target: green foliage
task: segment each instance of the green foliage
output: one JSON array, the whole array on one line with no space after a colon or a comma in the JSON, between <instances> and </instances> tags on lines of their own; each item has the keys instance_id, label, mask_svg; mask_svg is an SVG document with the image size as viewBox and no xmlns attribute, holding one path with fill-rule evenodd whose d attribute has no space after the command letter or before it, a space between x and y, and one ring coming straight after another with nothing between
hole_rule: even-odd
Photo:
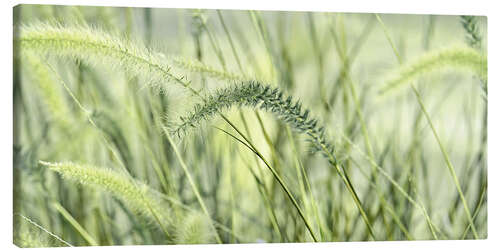
<instances>
[{"instance_id":1,"label":"green foliage","mask_svg":"<svg viewBox=\"0 0 500 250\"><path fill-rule=\"evenodd\" d=\"M484 238L487 234L487 103L479 98L480 90L472 84L455 87L457 81L482 82L487 93L486 21L484 17L371 15L364 14L189 10L62 6L21 5L14 8L14 220L14 243L20 246L60 246L331 241L458 239ZM371 79L378 78L394 59L390 46L400 62L428 48L439 48L394 69L394 75L385 77L387 90L410 83L430 73L452 69L450 76L418 87L417 98L378 99ZM183 136L210 121L218 115L227 123L198 137ZM446 179L441 154L446 155L446 164L451 167L453 180ZM224 112L239 108L241 121ZM381 50L383 36L397 38ZM119 170L71 162L86 162L104 166L120 166ZM448 44L464 43L464 37L455 34L465 34L468 47L453 47ZM182 147L172 141L171 133L183 138ZM329 162L306 153L308 149L322 154ZM477 77L464 77L454 71L467 71ZM294 139L291 129L310 143ZM378 29L373 18L387 23ZM261 116L259 111L269 112L270 116ZM395 23L405 19L404 26ZM245 107L255 112L242 112ZM433 133L438 143L428 133Z\"/></svg>"}]
</instances>

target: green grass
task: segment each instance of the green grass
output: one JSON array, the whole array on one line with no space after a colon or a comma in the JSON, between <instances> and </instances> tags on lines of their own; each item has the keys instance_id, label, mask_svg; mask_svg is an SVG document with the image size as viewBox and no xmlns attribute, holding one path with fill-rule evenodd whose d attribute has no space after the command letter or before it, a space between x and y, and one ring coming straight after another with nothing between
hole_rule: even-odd
<instances>
[{"instance_id":1,"label":"green grass","mask_svg":"<svg viewBox=\"0 0 500 250\"><path fill-rule=\"evenodd\" d=\"M18 246L68 246L341 241L450 239L484 239L487 234L487 35L485 18L466 16L390 15L210 10L142 9L104 7L21 5L14 9L14 240Z\"/></svg>"}]
</instances>

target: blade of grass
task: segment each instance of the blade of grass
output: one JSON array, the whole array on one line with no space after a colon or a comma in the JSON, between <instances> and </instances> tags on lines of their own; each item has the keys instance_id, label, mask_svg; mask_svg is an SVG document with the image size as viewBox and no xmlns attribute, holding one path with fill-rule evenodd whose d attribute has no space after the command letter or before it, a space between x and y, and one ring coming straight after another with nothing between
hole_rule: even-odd
<instances>
[{"instance_id":1,"label":"blade of grass","mask_svg":"<svg viewBox=\"0 0 500 250\"><path fill-rule=\"evenodd\" d=\"M388 173L381 167L371 158L365 153L353 142L346 136L342 133L339 133L342 135L342 139L348 143L362 155L366 160L371 161L374 166L377 167L378 171L405 197L408 201L421 210L424 216L434 238L437 240L436 230L442 234L440 230L434 225L427 212L424 206L412 198L397 182L394 178L391 177L389 173Z\"/></svg>"},{"instance_id":2,"label":"blade of grass","mask_svg":"<svg viewBox=\"0 0 500 250\"><path fill-rule=\"evenodd\" d=\"M95 239L78 223L68 211L57 202L53 202L53 206L77 231L91 246L97 246L99 245Z\"/></svg>"},{"instance_id":3,"label":"blade of grass","mask_svg":"<svg viewBox=\"0 0 500 250\"><path fill-rule=\"evenodd\" d=\"M419 93L412 82L411 85L412 90L416 97L421 109L425 116L430 126L434 136L438 144L446 163L448 169L458 192L462 201L467 218L469 222L475 239L479 239L478 238L477 232L473 221L467 201L464 195L454 168L444 147L441 141L426 109L424 105L421 97ZM386 27L384 23L378 14L375 14L377 19L381 26L384 32L387 39L391 46L394 53L398 60L399 64L402 64L402 60L398 51L394 45Z\"/></svg>"},{"instance_id":4,"label":"blade of grass","mask_svg":"<svg viewBox=\"0 0 500 250\"><path fill-rule=\"evenodd\" d=\"M326 233L319 217L319 213L317 203L314 197L307 173L300 159L300 156L295 145L295 140L294 142L290 127L287 125L285 126L287 134L290 141L293 154L296 156L296 169L299 181L304 202L309 199L310 200L318 228L319 227L321 239L320 240L322 241ZM309 194L309 198L307 198L306 189Z\"/></svg>"},{"instance_id":5,"label":"blade of grass","mask_svg":"<svg viewBox=\"0 0 500 250\"><path fill-rule=\"evenodd\" d=\"M103 141L105 145L110 151L115 159L120 165L122 170L134 185L138 187L137 183L136 183L134 178L132 178L125 165L114 148L113 148L101 129L97 126L94 120L92 119L91 112L84 107L80 101L79 101L63 79L59 76L52 66L48 65L49 69L51 69L54 74L67 92L71 97L78 107L78 108L82 110L88 121L100 134ZM167 239L169 239L170 235L167 230L165 226L153 209L150 206L147 200L143 197L144 202L148 207L155 218L155 219L164 233Z\"/></svg>"},{"instance_id":6,"label":"blade of grass","mask_svg":"<svg viewBox=\"0 0 500 250\"><path fill-rule=\"evenodd\" d=\"M217 14L220 22L221 23L228 40L231 48L231 50L236 61L239 69L241 73L245 76L245 72L244 71L239 57L237 52L231 35L227 27L222 14L220 10L217 10Z\"/></svg>"},{"instance_id":7,"label":"blade of grass","mask_svg":"<svg viewBox=\"0 0 500 250\"><path fill-rule=\"evenodd\" d=\"M256 29L260 35L266 47L269 57L272 63L273 54L267 31L265 27L259 14L253 10L249 12ZM372 227L368 221L366 213L362 207L361 203L347 175L336 166L337 171L340 175L346 176L342 178L352 196L366 223L368 227L369 233L375 239ZM287 193L296 207L315 241L317 241L310 227L298 205L291 195L283 185L278 178L278 182L280 183ZM257 151L250 141L247 140L245 136L224 117L223 117L248 143ZM271 170L275 176L279 178L278 174L276 173L274 169L270 167L262 157L262 159ZM329 152L326 153L331 156L328 157L334 162L334 159ZM266 135L265 130L261 122L260 125ZM260 118L256 110L255 112L258 118ZM326 148L322 148L325 152L328 151ZM273 148L272 143L269 147ZM268 143L269 145L269 140L266 140ZM274 70L272 70L272 71L274 75Z\"/></svg>"},{"instance_id":8,"label":"blade of grass","mask_svg":"<svg viewBox=\"0 0 500 250\"><path fill-rule=\"evenodd\" d=\"M311 236L315 242L319 242L314 234L312 229L304 214L302 210L284 182L274 169L267 161L263 156L256 148L241 131L237 128L224 116L221 117L246 141L246 143L254 150L252 150L264 163L272 173L274 177L278 182L285 192L288 197L299 213L299 214L301 218L304 222Z\"/></svg>"},{"instance_id":9,"label":"blade of grass","mask_svg":"<svg viewBox=\"0 0 500 250\"><path fill-rule=\"evenodd\" d=\"M245 72L244 72L236 50L231 36L226 26L222 15L218 9L218 16L228 40L233 54L236 60L243 78L245 78ZM263 192L268 195L263 198L268 202L266 202L268 210L271 211L271 223L273 227L280 235L281 239L283 239L283 234L279 228L276 216L274 211L271 207L271 202L272 198L269 197L269 192L264 184L264 188ZM212 45L212 48L217 55L219 61L223 67L226 71L226 65L220 50L220 46L217 40L211 38L210 41ZM275 156L274 152L274 148L270 142L269 138L267 137L267 133L265 128L261 122L259 124L263 132L266 137L266 141L269 145L273 153L273 160ZM242 111L239 111L240 116L248 133L248 127L246 119L243 115ZM209 37L212 37L211 31L204 23L203 26ZM257 111L255 111L256 116L260 119L260 117ZM256 159L257 164L259 159Z\"/></svg>"},{"instance_id":10,"label":"blade of grass","mask_svg":"<svg viewBox=\"0 0 500 250\"><path fill-rule=\"evenodd\" d=\"M340 44L335 31L330 29L333 37L334 37L337 52L346 67L344 73L344 82L347 82L351 97L354 103L356 115L358 116L364 140L365 147L367 148L368 154L371 158L375 158L373 151L372 144L368 132L364 116L361 110L361 107L356 90L350 75L349 59L347 57L346 47L341 48ZM378 196L382 206L383 212L387 204L383 195L380 190L380 186L378 178L377 171L376 167L372 163L372 178L376 181L375 190ZM389 230L389 226L385 217L385 213L382 213L382 219L384 224L386 228L386 234Z\"/></svg>"},{"instance_id":11,"label":"blade of grass","mask_svg":"<svg viewBox=\"0 0 500 250\"><path fill-rule=\"evenodd\" d=\"M478 204L474 212L473 216L473 220L475 220L480 211L485 199L486 193L487 185L483 185L483 187L481 191L481 193ZM462 234L461 239L465 239L465 238L471 227L471 224L468 224L466 228Z\"/></svg>"},{"instance_id":12,"label":"blade of grass","mask_svg":"<svg viewBox=\"0 0 500 250\"><path fill-rule=\"evenodd\" d=\"M287 236L282 231L279 226L276 215L275 210L271 201L271 197L270 192L265 184L262 180L265 176L259 164L259 160L258 156L254 153L254 157L257 168L259 170L260 178L253 172L251 168L249 169L256 180L258 185L259 191L262 196L265 205L267 210L270 215L270 221L272 225L275 230L280 236L282 240ZM249 140L251 140L251 134L245 117L240 110L239 114L242 121ZM230 132L229 135L233 135Z\"/></svg>"},{"instance_id":13,"label":"blade of grass","mask_svg":"<svg viewBox=\"0 0 500 250\"><path fill-rule=\"evenodd\" d=\"M188 168L181 155L178 149L165 127L163 127L164 131L165 131L165 135L170 143L177 157L182 168L188 179L188 181L195 195L197 200L203 211L208 218L212 218L211 217L201 196L199 192L199 190L196 184L192 178ZM216 240L221 244L223 243L213 222L211 222L212 230L213 228L216 238Z\"/></svg>"}]
</instances>

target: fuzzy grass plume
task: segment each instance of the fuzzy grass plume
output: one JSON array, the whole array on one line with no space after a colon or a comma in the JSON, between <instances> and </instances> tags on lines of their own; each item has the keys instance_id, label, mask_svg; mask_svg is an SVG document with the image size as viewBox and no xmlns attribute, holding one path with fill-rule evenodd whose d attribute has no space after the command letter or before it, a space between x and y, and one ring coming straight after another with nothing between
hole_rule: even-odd
<instances>
[{"instance_id":1,"label":"fuzzy grass plume","mask_svg":"<svg viewBox=\"0 0 500 250\"><path fill-rule=\"evenodd\" d=\"M473 16L460 16L461 22L462 25L466 33L466 41L468 45L474 48L476 47L480 47L481 46L482 38L480 31L477 24L478 20L477 17Z\"/></svg>"},{"instance_id":2,"label":"fuzzy grass plume","mask_svg":"<svg viewBox=\"0 0 500 250\"><path fill-rule=\"evenodd\" d=\"M23 26L14 37L14 43L19 49L44 54L80 59L92 63L102 65L108 65L116 67L120 67L134 75L139 75L146 78L151 84L162 87L157 83L168 81L172 81L187 87L189 83L174 75L171 71L169 66L164 63L165 59L161 54L153 52L137 41L132 41L85 25L67 27L60 25L35 24L27 26Z\"/></svg>"},{"instance_id":3,"label":"fuzzy grass plume","mask_svg":"<svg viewBox=\"0 0 500 250\"><path fill-rule=\"evenodd\" d=\"M337 171L351 195L360 213L368 228L370 235L375 239L372 227L356 192L344 170L337 160L333 144L326 140L325 131L324 127L318 125L318 120L309 117L310 111L302 108L300 101L294 101L291 96L286 97L281 90L269 86L265 86L256 81L243 82L243 83L218 90L215 94L207 96L202 103L195 106L193 111L186 116L180 118L181 122L171 130L179 137L190 128L199 126L202 121L210 120L225 109L229 109L233 106L248 107L260 109L271 112L280 120L288 124L295 130L302 134L306 134L311 145L312 153L320 152Z\"/></svg>"},{"instance_id":4,"label":"fuzzy grass plume","mask_svg":"<svg viewBox=\"0 0 500 250\"><path fill-rule=\"evenodd\" d=\"M231 72L217 69L208 65L206 65L199 61L195 60L189 60L185 58L179 57L171 57L169 60L178 67L182 68L191 72L196 72L212 78L220 80L235 81L241 81L246 80L241 76Z\"/></svg>"},{"instance_id":5,"label":"fuzzy grass plume","mask_svg":"<svg viewBox=\"0 0 500 250\"><path fill-rule=\"evenodd\" d=\"M104 65L123 69L131 74L144 77L151 86L158 88L162 91L166 90L165 82L171 81L179 84L183 87L195 92L190 86L190 82L182 75L182 71L195 72L203 74L213 79L232 81L243 81L243 77L231 72L217 69L198 61L176 56L166 56L162 53L145 47L140 41L133 41L127 38L123 38L117 34L107 32L81 24L81 25L66 26L42 23L22 27L14 38L15 46L22 51L29 51L44 55L54 55L66 58L74 58L98 65Z\"/></svg>"},{"instance_id":6,"label":"fuzzy grass plume","mask_svg":"<svg viewBox=\"0 0 500 250\"><path fill-rule=\"evenodd\" d=\"M211 227L211 223L209 219L203 214L194 212L190 212L185 216L179 224L175 231L174 235L176 243L181 244L200 244L215 243L214 234Z\"/></svg>"},{"instance_id":7,"label":"fuzzy grass plume","mask_svg":"<svg viewBox=\"0 0 500 250\"><path fill-rule=\"evenodd\" d=\"M51 170L57 172L65 178L75 181L85 186L97 188L108 192L126 204L130 209L136 213L144 216L153 221L157 219L163 223L167 222L171 222L168 206L162 203L147 186L142 184L134 185L127 177L112 170L104 168L98 168L93 166L76 164L71 162L67 162L55 163L40 161L39 164L46 166Z\"/></svg>"},{"instance_id":8,"label":"fuzzy grass plume","mask_svg":"<svg viewBox=\"0 0 500 250\"><path fill-rule=\"evenodd\" d=\"M70 126L70 112L61 90L56 81L54 80L50 70L47 65L43 63L42 59L31 53L22 53L22 62L30 72L29 76L35 86L35 88L49 116L63 127L68 129Z\"/></svg>"},{"instance_id":9,"label":"fuzzy grass plume","mask_svg":"<svg viewBox=\"0 0 500 250\"><path fill-rule=\"evenodd\" d=\"M378 240L483 239L488 234L487 185L487 84L479 75L486 75L486 66L473 60L487 62L487 18L478 16L399 16L308 13L168 9L33 5L21 5L14 8L13 134L14 242L22 246L142 245L277 242L328 242ZM415 98L378 99L377 92L385 86L387 80L399 81L390 92L413 87ZM398 61L397 65L371 65L375 59L388 57L386 50L379 50L384 34ZM209 140L185 135L180 146L173 138L212 125L217 119L222 127L206 131ZM476 88L452 88L455 82L467 81L484 86L484 101L477 95ZM457 124L450 133L440 134L437 128L451 119ZM393 36L403 41L404 53L415 56L404 62ZM37 163L39 159L71 159L76 163ZM438 80L431 90L414 88L417 83ZM451 179L439 186L445 169L435 167L446 164ZM365 79L379 75L380 84L373 89ZM84 163L107 162L116 166L90 166ZM322 99L306 103L303 94ZM350 65L365 65L362 70L351 70ZM325 86L326 79L334 79L335 85ZM391 70L392 75L380 75L384 69ZM398 23L409 19L402 30ZM65 140L77 131L77 138ZM377 29L375 18L384 30ZM418 40L410 34L421 34Z\"/></svg>"},{"instance_id":10,"label":"fuzzy grass plume","mask_svg":"<svg viewBox=\"0 0 500 250\"><path fill-rule=\"evenodd\" d=\"M301 101L294 101L291 96L285 97L282 91L277 88L272 88L255 81L251 81L220 89L213 94L206 97L204 102L195 105L193 111L187 115L180 118L180 123L173 126L172 132L180 137L187 132L189 128L198 126L204 121L212 119L217 113L235 106L242 106L260 109L271 112L280 120L288 124L297 131L308 135L314 152L321 151L333 155L334 148L333 145L326 141L324 127L319 126L317 120L309 116L310 112L308 109L302 109Z\"/></svg>"},{"instance_id":11,"label":"fuzzy grass plume","mask_svg":"<svg viewBox=\"0 0 500 250\"><path fill-rule=\"evenodd\" d=\"M414 61L400 67L395 73L387 82L380 92L383 93L403 84L410 82L427 73L443 69L454 68L469 71L484 81L487 77L487 57L481 54L477 51L471 48L463 47L458 47L454 48L449 48L425 54Z\"/></svg>"}]
</instances>

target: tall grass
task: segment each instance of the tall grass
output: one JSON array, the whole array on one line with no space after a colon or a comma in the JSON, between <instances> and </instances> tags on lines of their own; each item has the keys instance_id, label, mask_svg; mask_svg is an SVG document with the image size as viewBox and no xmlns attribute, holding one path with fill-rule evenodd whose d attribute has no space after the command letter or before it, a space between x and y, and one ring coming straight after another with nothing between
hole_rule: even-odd
<instances>
[{"instance_id":1,"label":"tall grass","mask_svg":"<svg viewBox=\"0 0 500 250\"><path fill-rule=\"evenodd\" d=\"M405 22L404 31L392 25L403 17L386 15L236 11L175 10L23 5L16 8L14 47L14 122L15 223L14 242L21 246L167 244L448 239L484 238L487 233L487 185L486 181L487 121L487 63L484 19L480 17L414 16L427 22ZM399 87L400 95L377 98L379 94ZM452 181L442 179L445 169ZM402 85L411 85L408 94ZM392 64L395 55L399 65Z\"/></svg>"},{"instance_id":2,"label":"tall grass","mask_svg":"<svg viewBox=\"0 0 500 250\"><path fill-rule=\"evenodd\" d=\"M446 149L445 149L427 110L424 104L423 105L422 97L413 84L411 84L412 90L416 97L419 105L427 120L430 126L434 136L438 144L456 188L463 205L466 215L475 238L477 239L478 237L471 214L467 201L461 187L456 173L455 168L452 163ZM451 61L443 60L447 63L453 65L463 60L473 62L477 60L477 55L472 56L465 53L466 55L457 52L456 59L453 55L449 57L453 58ZM394 53L397 58L399 63L401 64L402 60L398 51L395 47L390 37L384 24L379 15L376 15L379 22L382 26L386 35L388 42L390 43ZM483 74L485 75L481 75L483 79L487 75L482 72L485 72L485 62L480 60L476 62L476 66L470 67L475 69L476 73ZM472 53L472 50L467 52ZM427 62L431 65L433 63ZM426 61L425 59L422 61Z\"/></svg>"}]
</instances>

